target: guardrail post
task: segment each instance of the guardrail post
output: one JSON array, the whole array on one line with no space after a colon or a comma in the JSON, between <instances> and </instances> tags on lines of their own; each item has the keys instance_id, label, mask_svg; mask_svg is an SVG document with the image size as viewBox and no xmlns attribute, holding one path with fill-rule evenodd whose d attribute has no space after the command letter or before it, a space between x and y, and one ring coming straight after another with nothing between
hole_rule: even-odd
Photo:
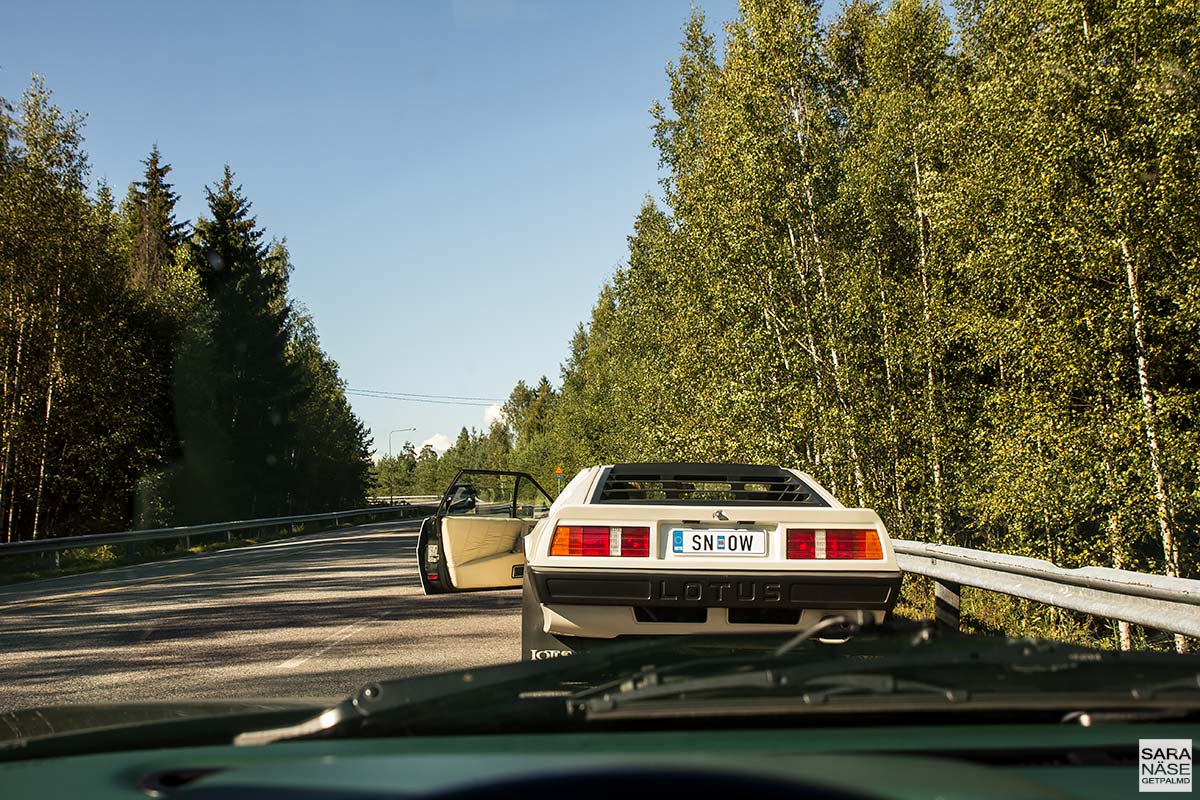
<instances>
[{"instance_id":1,"label":"guardrail post","mask_svg":"<svg viewBox=\"0 0 1200 800\"><path fill-rule=\"evenodd\" d=\"M61 551L56 550L53 555L54 565L55 570L60 569L61 563L60 557Z\"/></svg>"},{"instance_id":2,"label":"guardrail post","mask_svg":"<svg viewBox=\"0 0 1200 800\"><path fill-rule=\"evenodd\" d=\"M960 624L961 585L950 581L935 580L934 588L935 592L935 607L934 611L935 619L938 628L944 630L959 631Z\"/></svg>"},{"instance_id":3,"label":"guardrail post","mask_svg":"<svg viewBox=\"0 0 1200 800\"><path fill-rule=\"evenodd\" d=\"M186 535L182 537L183 545L183 549L186 550L190 549L190 536Z\"/></svg>"},{"instance_id":4,"label":"guardrail post","mask_svg":"<svg viewBox=\"0 0 1200 800\"><path fill-rule=\"evenodd\" d=\"M231 543L232 541L232 531L226 531L226 535L225 533L227 543Z\"/></svg>"},{"instance_id":5,"label":"guardrail post","mask_svg":"<svg viewBox=\"0 0 1200 800\"><path fill-rule=\"evenodd\" d=\"M135 558L135 546L133 542L127 542L125 548L125 556L126 560L132 562Z\"/></svg>"}]
</instances>

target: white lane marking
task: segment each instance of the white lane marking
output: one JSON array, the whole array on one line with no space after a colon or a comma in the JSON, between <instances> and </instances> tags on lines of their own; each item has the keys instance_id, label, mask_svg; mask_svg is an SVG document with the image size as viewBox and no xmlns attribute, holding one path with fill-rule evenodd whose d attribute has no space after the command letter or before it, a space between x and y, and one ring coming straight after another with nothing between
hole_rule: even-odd
<instances>
[{"instance_id":1,"label":"white lane marking","mask_svg":"<svg viewBox=\"0 0 1200 800\"><path fill-rule=\"evenodd\" d=\"M296 668L310 660L319 657L335 645L348 638L372 623L383 619L391 613L389 612L348 625L323 640L319 648L306 654L302 654L279 664L276 668L282 670L287 670Z\"/></svg>"}]
</instances>

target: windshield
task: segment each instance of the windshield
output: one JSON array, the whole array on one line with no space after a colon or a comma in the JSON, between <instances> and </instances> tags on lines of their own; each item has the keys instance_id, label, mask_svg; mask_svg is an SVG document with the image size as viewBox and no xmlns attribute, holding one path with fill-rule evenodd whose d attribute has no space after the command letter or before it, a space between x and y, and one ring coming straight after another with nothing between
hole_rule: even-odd
<instances>
[{"instance_id":1,"label":"windshield","mask_svg":"<svg viewBox=\"0 0 1200 800\"><path fill-rule=\"evenodd\" d=\"M524 474L489 471L463 470L443 497L437 510L444 516L486 516L543 518L548 512L552 500L532 478Z\"/></svg>"},{"instance_id":2,"label":"windshield","mask_svg":"<svg viewBox=\"0 0 1200 800\"><path fill-rule=\"evenodd\" d=\"M719 637L758 684L733 688L765 707L779 699L779 672L760 653L803 635L784 660L856 658L852 676L912 641L879 636L869 653L838 645L890 621L937 620L943 635L1059 641L1089 653L1153 652L1176 660L1137 676L1100 659L1092 684L1111 694L1188 679L1200 611L1200 22L1193 4L743 0L577 3L566 0L450 0L438 3L219 4L210 15L179 6L18 4L5 14L0 101L0 712L88 704L305 699L324 709L370 684L538 661L594 713L642 713L620 682L660 679L693 637ZM907 668L803 689L821 702L930 704L955 694L1064 697L1071 680L1019 680L1007 665ZM667 638L644 663L596 662L583 677L552 661ZM726 692L728 677L708 666L676 677Z\"/></svg>"}]
</instances>

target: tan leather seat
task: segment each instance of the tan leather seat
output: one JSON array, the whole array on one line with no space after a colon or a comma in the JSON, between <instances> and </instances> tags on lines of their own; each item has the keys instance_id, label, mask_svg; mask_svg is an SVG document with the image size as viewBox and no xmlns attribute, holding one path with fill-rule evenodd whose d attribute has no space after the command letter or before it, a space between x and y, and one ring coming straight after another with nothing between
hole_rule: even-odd
<instances>
[{"instance_id":1,"label":"tan leather seat","mask_svg":"<svg viewBox=\"0 0 1200 800\"><path fill-rule=\"evenodd\" d=\"M532 529L535 521L519 519L464 516L445 518L442 523L442 538L446 561L452 583L456 588L471 588L519 586L522 579L512 577L512 568L525 562L521 538Z\"/></svg>"}]
</instances>

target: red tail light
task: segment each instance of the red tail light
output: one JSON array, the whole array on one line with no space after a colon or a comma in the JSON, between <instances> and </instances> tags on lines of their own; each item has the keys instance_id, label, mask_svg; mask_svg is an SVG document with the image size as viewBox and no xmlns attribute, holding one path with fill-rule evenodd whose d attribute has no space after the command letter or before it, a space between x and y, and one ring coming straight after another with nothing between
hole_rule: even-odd
<instances>
[{"instance_id":1,"label":"red tail light","mask_svg":"<svg viewBox=\"0 0 1200 800\"><path fill-rule=\"evenodd\" d=\"M786 533L787 559L872 560L882 560L884 556L881 542L878 532L870 529L858 530L826 530L788 529Z\"/></svg>"},{"instance_id":2,"label":"red tail light","mask_svg":"<svg viewBox=\"0 0 1200 800\"><path fill-rule=\"evenodd\" d=\"M649 528L643 527L622 527L620 535L620 552L615 554L624 557L649 557Z\"/></svg>"},{"instance_id":3,"label":"red tail light","mask_svg":"<svg viewBox=\"0 0 1200 800\"><path fill-rule=\"evenodd\" d=\"M786 533L786 559L812 559L816 558L815 547L816 530L799 530L789 529Z\"/></svg>"},{"instance_id":4,"label":"red tail light","mask_svg":"<svg viewBox=\"0 0 1200 800\"><path fill-rule=\"evenodd\" d=\"M550 556L648 557L649 553L649 527L556 526L551 542Z\"/></svg>"},{"instance_id":5,"label":"red tail light","mask_svg":"<svg viewBox=\"0 0 1200 800\"><path fill-rule=\"evenodd\" d=\"M883 558L882 548L877 531L872 530L826 531L826 558L831 559L879 560Z\"/></svg>"}]
</instances>

